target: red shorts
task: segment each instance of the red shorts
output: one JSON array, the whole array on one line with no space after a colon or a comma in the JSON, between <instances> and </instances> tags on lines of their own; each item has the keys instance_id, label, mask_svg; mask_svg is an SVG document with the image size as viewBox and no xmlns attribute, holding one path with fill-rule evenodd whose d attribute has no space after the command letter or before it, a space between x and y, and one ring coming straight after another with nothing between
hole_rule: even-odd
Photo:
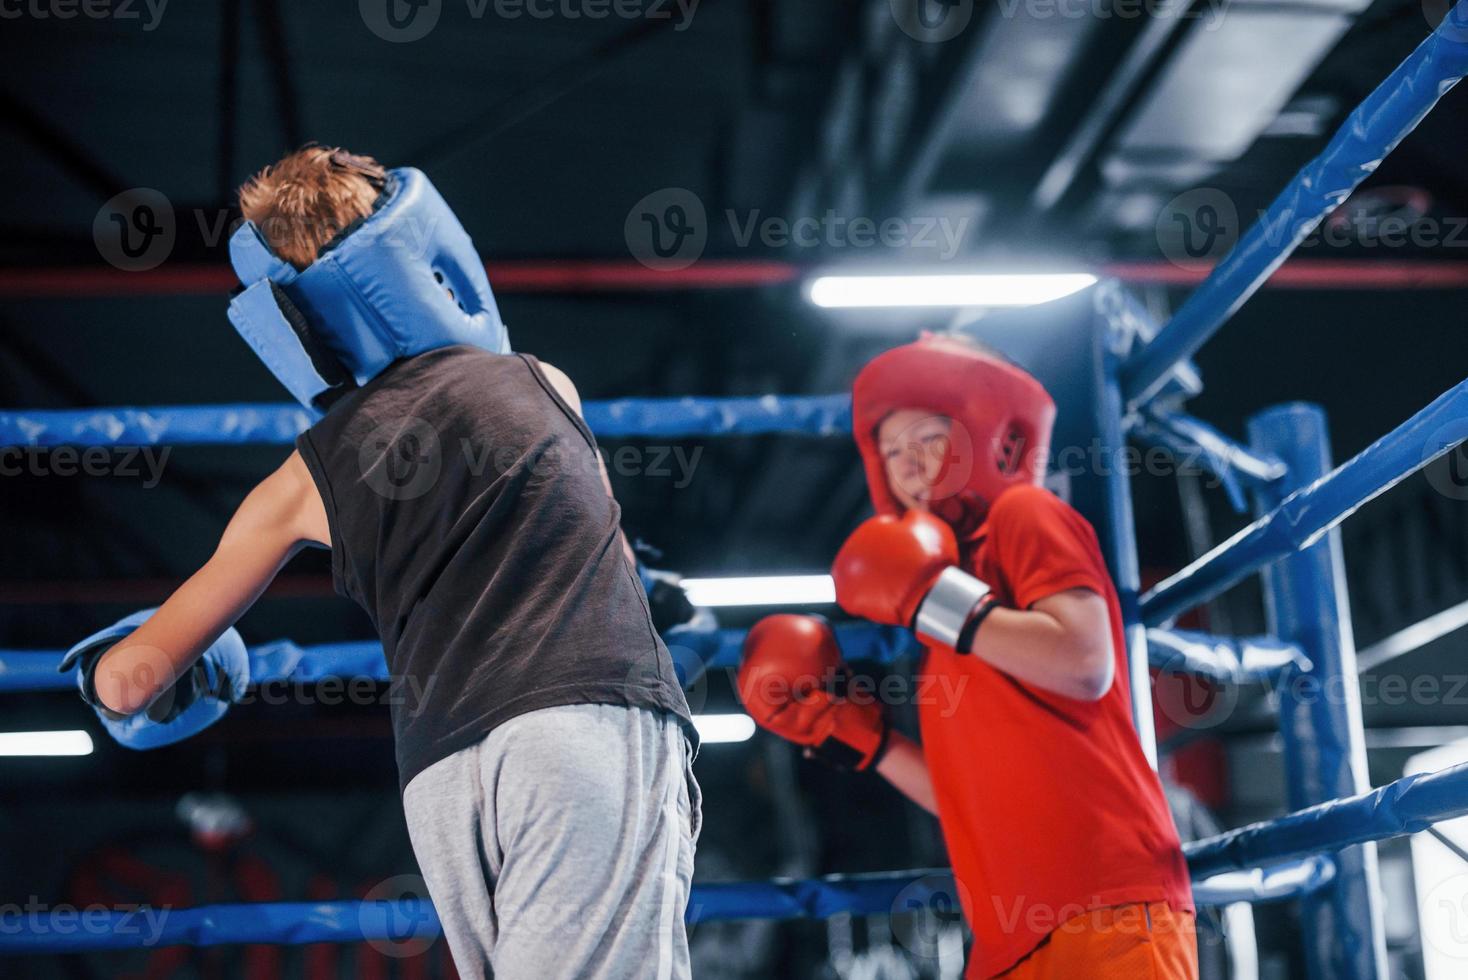
<instances>
[{"instance_id":1,"label":"red shorts","mask_svg":"<svg viewBox=\"0 0 1468 980\"><path fill-rule=\"evenodd\" d=\"M1067 920L1049 934L1037 948L1014 967L999 975L1003 980L1113 980L1198 980L1198 966L1194 914L1174 912L1166 902L1099 908Z\"/></svg>"}]
</instances>

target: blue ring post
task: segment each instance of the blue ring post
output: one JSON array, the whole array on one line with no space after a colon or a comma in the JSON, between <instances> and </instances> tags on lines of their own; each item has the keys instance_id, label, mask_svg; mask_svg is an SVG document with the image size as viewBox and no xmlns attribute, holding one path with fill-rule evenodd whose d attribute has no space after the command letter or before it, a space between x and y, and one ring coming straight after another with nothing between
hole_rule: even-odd
<instances>
[{"instance_id":1,"label":"blue ring post","mask_svg":"<svg viewBox=\"0 0 1468 980\"><path fill-rule=\"evenodd\" d=\"M1154 713L1147 629L1142 619L1137 599L1141 591L1140 565L1130 480L1123 466L1107 466L1104 474L1106 519L1103 531L1109 541L1114 582L1120 598L1127 655L1133 721L1145 756L1154 770L1160 766ZM1114 315L1108 325L1102 353L1102 376L1095 395L1095 424L1102 445L1118 452L1127 445L1123 422L1125 404L1119 378L1121 363L1116 351L1118 325Z\"/></svg>"},{"instance_id":2,"label":"blue ring post","mask_svg":"<svg viewBox=\"0 0 1468 980\"><path fill-rule=\"evenodd\" d=\"M1339 531L1333 529L1313 544L1263 571L1269 633L1300 648L1311 664L1307 670L1289 673L1282 689L1279 712L1290 810L1296 810L1369 790L1357 670ZM1337 856L1337 877L1327 887L1302 900L1302 925L1308 974L1311 980L1384 980L1388 977L1375 844L1348 847ZM1256 511L1260 516L1276 508L1285 496L1331 471L1327 418L1318 406L1297 403L1270 408L1249 420L1250 445L1285 461L1289 474L1275 483L1255 488Z\"/></svg>"}]
</instances>

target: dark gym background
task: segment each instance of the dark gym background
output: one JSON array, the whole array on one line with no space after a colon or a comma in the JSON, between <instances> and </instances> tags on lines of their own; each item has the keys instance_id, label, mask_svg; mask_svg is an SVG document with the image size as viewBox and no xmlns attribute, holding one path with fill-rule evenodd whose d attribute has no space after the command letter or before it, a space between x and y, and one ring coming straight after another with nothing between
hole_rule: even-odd
<instances>
[{"instance_id":1,"label":"dark gym background","mask_svg":"<svg viewBox=\"0 0 1468 980\"><path fill-rule=\"evenodd\" d=\"M903 33L887 0L703 0L690 13L650 0L637 16L590 16L594 2L542 8L443 1L434 28L416 41L383 36L374 3L287 4L276 0L86 8L0 0L0 134L0 409L285 400L224 318L225 291L120 287L93 239L93 221L107 200L132 187L160 190L178 215L177 238L163 272L221 266L235 187L254 170L310 139L425 169L461 217L490 266L639 267L625 224L638 200L671 187L692 191L708 216L703 262L807 266L1121 269L1161 317L1187 293L1157 220L1169 200L1197 187L1222 191L1246 222L1430 29L1431 10L1403 0L1234 3L1220 22L1200 2L1184 16L1121 16L1111 4L978 3L959 37L929 44ZM306 691L286 705L250 705L186 746L146 756L127 754L101 737L85 759L0 759L0 903L57 902L97 890L203 901L354 897L413 866L401 822L385 708L332 705ZM1463 288L1416 288L1373 276L1462 261L1468 248L1467 89L1459 88L1388 160L1297 262L1329 261L1338 271L1317 289L1265 288L1197 357L1207 388L1189 408L1237 438L1248 414L1283 400L1313 400L1329 411L1336 460L1347 458L1468 374ZM567 370L585 397L837 393L871 354L951 321L951 312L820 311L804 300L800 279L742 288L501 290L499 300L515 345ZM0 648L59 649L129 609L155 602L203 560L240 497L287 453L283 447L173 449L160 480L6 473L0 484ZM627 531L663 549L661 565L695 576L822 570L869 503L850 441L733 437L683 445L698 463L686 487L666 475L613 476ZM746 743L708 746L697 761L707 816L698 872L703 880L915 867L945 862L935 825L876 780L830 775L762 733ZM1374 501L1343 530L1358 646L1468 599L1468 493L1458 457ZM430 976L442 970L442 946L415 961L391 961L361 949L214 950L0 962L3 976ZM694 933L698 977L817 977L850 929L858 952L882 941L856 924L710 926ZM1194 787L1224 825L1279 813L1284 801L1268 716L1242 709L1212 733ZM1172 477L1138 477L1134 486L1143 565L1157 578L1242 524L1218 490ZM305 554L240 626L248 641L364 638L370 624L331 590L326 560ZM740 240L748 221L828 215L962 224L959 250ZM1373 782L1391 780L1414 751L1468 735L1468 696L1429 706L1366 705ZM1406 847L1383 848L1395 969L1419 976ZM0 695L3 731L96 726L70 694ZM1259 909L1262 977L1295 976L1287 906ZM1465 639L1459 633L1388 665L1404 678L1461 676ZM193 812L247 815L254 833L224 845L192 840L179 808L184 793ZM1239 588L1208 611L1219 631L1262 631L1257 589ZM738 710L725 677L712 678L704 710ZM721 610L727 625L750 623L762 609Z\"/></svg>"}]
</instances>

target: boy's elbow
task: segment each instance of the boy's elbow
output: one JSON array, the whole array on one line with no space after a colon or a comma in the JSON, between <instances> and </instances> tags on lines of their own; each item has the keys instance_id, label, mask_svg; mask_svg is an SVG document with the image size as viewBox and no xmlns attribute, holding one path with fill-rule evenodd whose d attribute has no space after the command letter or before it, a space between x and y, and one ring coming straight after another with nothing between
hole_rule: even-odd
<instances>
[{"instance_id":1,"label":"boy's elbow","mask_svg":"<svg viewBox=\"0 0 1468 980\"><path fill-rule=\"evenodd\" d=\"M99 671L93 682L94 695L101 706L109 712L118 716L126 716L137 712L144 705L133 705L130 703L136 700L136 692L131 691L131 686L121 679L108 674L103 674Z\"/></svg>"},{"instance_id":2,"label":"boy's elbow","mask_svg":"<svg viewBox=\"0 0 1468 980\"><path fill-rule=\"evenodd\" d=\"M1035 603L1036 610L1050 616L1054 626L1051 650L1053 662L1057 664L1055 690L1077 700L1094 703L1106 696L1113 686L1117 669L1109 610L1106 603L1099 594L1087 589L1073 589Z\"/></svg>"},{"instance_id":3,"label":"boy's elbow","mask_svg":"<svg viewBox=\"0 0 1468 980\"><path fill-rule=\"evenodd\" d=\"M146 669L149 665L138 665L129 661L126 651L107 651L95 666L92 682L93 691L97 699L108 711L123 717L137 713L148 707L161 692L153 671Z\"/></svg>"},{"instance_id":4,"label":"boy's elbow","mask_svg":"<svg viewBox=\"0 0 1468 980\"><path fill-rule=\"evenodd\" d=\"M1114 679L1111 672L1105 673L1095 673L1079 679L1076 697L1080 700L1088 702L1098 702L1109 692Z\"/></svg>"},{"instance_id":5,"label":"boy's elbow","mask_svg":"<svg viewBox=\"0 0 1468 980\"><path fill-rule=\"evenodd\" d=\"M1099 701L1110 691L1115 679L1115 665L1108 643L1104 648L1087 652L1080 662L1079 667L1072 679L1074 687L1073 696L1081 701L1094 702Z\"/></svg>"}]
</instances>

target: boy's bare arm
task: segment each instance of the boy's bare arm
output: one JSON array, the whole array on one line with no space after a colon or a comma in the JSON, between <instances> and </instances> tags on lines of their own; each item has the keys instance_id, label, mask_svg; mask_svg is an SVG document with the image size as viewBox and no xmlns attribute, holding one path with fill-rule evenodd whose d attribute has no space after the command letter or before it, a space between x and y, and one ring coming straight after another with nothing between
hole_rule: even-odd
<instances>
[{"instance_id":1,"label":"boy's bare arm","mask_svg":"<svg viewBox=\"0 0 1468 980\"><path fill-rule=\"evenodd\" d=\"M937 805L931 778L922 748L915 742L898 732L892 730L888 735L887 749L876 766L877 772L914 803L931 814L937 816Z\"/></svg>"},{"instance_id":2,"label":"boy's bare arm","mask_svg":"<svg viewBox=\"0 0 1468 980\"><path fill-rule=\"evenodd\" d=\"M175 591L149 620L103 655L95 674L96 696L110 709L125 716L143 710L186 672L196 659L253 604L284 564L301 548L313 543L329 545L329 530L322 500L300 454L294 451L281 467L254 488L237 509L211 558Z\"/></svg>"},{"instance_id":3,"label":"boy's bare arm","mask_svg":"<svg viewBox=\"0 0 1468 980\"><path fill-rule=\"evenodd\" d=\"M985 619L972 644L972 653L1017 679L1075 699L1095 702L1105 695L1114 681L1115 667L1108 608L1103 597L1088 589L1074 588L1037 601L1027 610L997 608Z\"/></svg>"}]
</instances>

